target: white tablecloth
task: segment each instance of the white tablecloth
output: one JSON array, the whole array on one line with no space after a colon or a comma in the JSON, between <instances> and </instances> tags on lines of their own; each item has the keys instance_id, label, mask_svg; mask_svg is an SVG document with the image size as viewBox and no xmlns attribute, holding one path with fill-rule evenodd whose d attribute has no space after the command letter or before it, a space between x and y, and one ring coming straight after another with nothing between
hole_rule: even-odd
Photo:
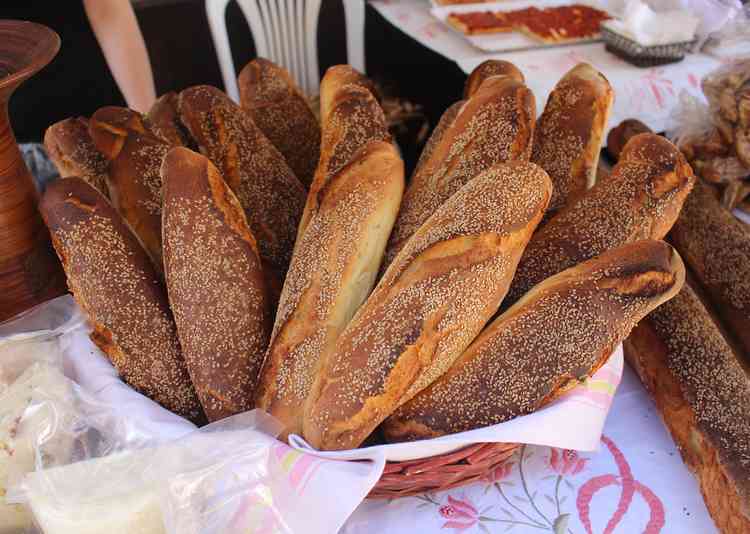
<instances>
[{"instance_id":1,"label":"white tablecloth","mask_svg":"<svg viewBox=\"0 0 750 534\"><path fill-rule=\"evenodd\" d=\"M548 94L561 76L579 62L589 62L607 77L615 90L615 101L609 124L612 128L627 118L637 118L659 133L674 126L672 112L682 90L701 96L700 79L721 64L718 59L702 54L690 55L680 63L645 69L633 66L605 51L603 43L595 43L498 54L487 54L475 48L459 35L430 14L430 3L426 0L372 0L370 4L392 24L428 48L455 62L467 74L481 62L490 58L499 58L511 61L524 72L527 84L536 95L538 113L542 112Z\"/></svg>"},{"instance_id":2,"label":"white tablecloth","mask_svg":"<svg viewBox=\"0 0 750 534\"><path fill-rule=\"evenodd\" d=\"M528 447L514 457L509 466L489 475L482 483L435 494L389 501L364 501L347 522L341 534L436 534L441 533L500 534L510 530L511 534L550 532L557 534L709 534L717 532L703 503L696 480L686 468L653 403L632 371L627 366L605 426L599 452L582 454L543 447Z\"/></svg>"}]
</instances>

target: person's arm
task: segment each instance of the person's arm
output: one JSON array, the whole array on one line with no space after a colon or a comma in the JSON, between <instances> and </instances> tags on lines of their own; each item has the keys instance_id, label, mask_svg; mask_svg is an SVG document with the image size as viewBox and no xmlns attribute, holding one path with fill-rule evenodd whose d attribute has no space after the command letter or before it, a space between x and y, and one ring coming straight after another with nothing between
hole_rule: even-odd
<instances>
[{"instance_id":1,"label":"person's arm","mask_svg":"<svg viewBox=\"0 0 750 534\"><path fill-rule=\"evenodd\" d=\"M129 107L137 111L144 112L148 110L155 100L155 89L150 62L142 35L135 16L130 0L83 0L85 11L110 69Z\"/></svg>"}]
</instances>

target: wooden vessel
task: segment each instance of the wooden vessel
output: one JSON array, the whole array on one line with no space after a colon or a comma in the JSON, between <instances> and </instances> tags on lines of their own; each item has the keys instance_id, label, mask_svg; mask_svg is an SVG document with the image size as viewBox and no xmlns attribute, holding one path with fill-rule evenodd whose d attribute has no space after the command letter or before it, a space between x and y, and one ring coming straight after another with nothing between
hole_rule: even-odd
<instances>
[{"instance_id":1,"label":"wooden vessel","mask_svg":"<svg viewBox=\"0 0 750 534\"><path fill-rule=\"evenodd\" d=\"M19 86L51 61L60 49L60 39L55 32L42 25L16 20L0 20L0 322L42 302L65 292L65 282L61 267L51 247L49 236L37 209L38 194L31 176L23 160L10 124L8 113L8 101Z\"/></svg>"}]
</instances>

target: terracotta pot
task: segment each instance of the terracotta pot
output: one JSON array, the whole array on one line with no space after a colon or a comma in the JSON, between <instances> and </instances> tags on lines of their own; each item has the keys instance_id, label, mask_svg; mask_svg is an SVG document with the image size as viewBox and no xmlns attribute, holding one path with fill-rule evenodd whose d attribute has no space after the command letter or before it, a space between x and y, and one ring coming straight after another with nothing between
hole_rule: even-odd
<instances>
[{"instance_id":1,"label":"terracotta pot","mask_svg":"<svg viewBox=\"0 0 750 534\"><path fill-rule=\"evenodd\" d=\"M56 33L42 25L16 20L0 20L0 322L28 308L65 292L64 276L59 263L51 247L48 233L37 210L38 193L31 176L23 160L10 124L8 114L8 101L19 85L49 63L59 50L60 40Z\"/></svg>"}]
</instances>

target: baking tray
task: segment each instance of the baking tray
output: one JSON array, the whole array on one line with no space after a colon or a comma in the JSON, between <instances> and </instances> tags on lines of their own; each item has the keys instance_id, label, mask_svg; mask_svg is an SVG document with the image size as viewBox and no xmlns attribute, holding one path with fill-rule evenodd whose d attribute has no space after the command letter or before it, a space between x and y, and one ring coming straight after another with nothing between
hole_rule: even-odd
<instances>
[{"instance_id":1,"label":"baking tray","mask_svg":"<svg viewBox=\"0 0 750 534\"><path fill-rule=\"evenodd\" d=\"M513 32L479 35L466 35L455 28L447 22L448 15L452 13L463 13L477 11L487 11L500 12L535 7L541 9L545 8L576 4L584 5L596 8L611 14L602 4L602 2L595 0L549 0L539 1L517 0L506 0L498 3L478 3L446 6L432 7L430 11L433 16L439 20L454 33L462 37L476 48L484 52L497 53L534 49L553 48L597 42L602 41L601 37L579 40L563 43L547 44L519 32Z\"/></svg>"}]
</instances>

